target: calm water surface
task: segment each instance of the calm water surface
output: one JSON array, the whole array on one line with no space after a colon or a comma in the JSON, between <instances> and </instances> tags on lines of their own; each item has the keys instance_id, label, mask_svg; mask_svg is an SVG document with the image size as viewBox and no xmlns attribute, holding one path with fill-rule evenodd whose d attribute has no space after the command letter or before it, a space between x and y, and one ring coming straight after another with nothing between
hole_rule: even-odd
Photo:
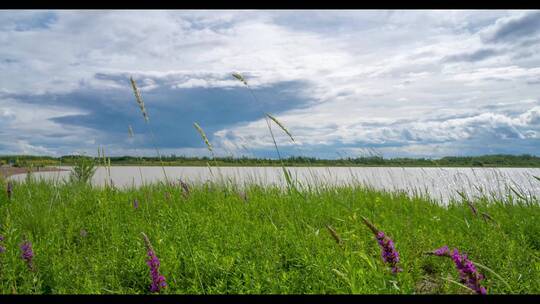
<instances>
[{"instance_id":1,"label":"calm water surface","mask_svg":"<svg viewBox=\"0 0 540 304\"><path fill-rule=\"evenodd\" d=\"M453 197L457 197L457 191L463 191L472 197L484 194L491 196L501 197L508 193L510 186L519 192L531 197L540 195L540 182L531 176L540 176L540 168L412 168L390 167L294 167L289 169L294 177L305 185L351 185L362 184L379 189L405 191L410 194L427 194L433 198L446 202ZM242 186L248 184L270 185L285 186L282 169L278 167L223 167L211 168L212 173L208 167L164 167L170 181L181 179L189 183L202 183L208 181L223 181L236 183ZM138 186L144 183L153 183L164 180L163 168L159 167L113 166L110 170L110 176L114 184L119 187L125 187ZM35 177L49 179L68 179L69 171L61 172L44 172L34 173ZM101 167L97 170L93 180L94 185L104 185L108 177L107 169ZM14 179L24 180L25 174L11 177Z\"/></svg>"}]
</instances>

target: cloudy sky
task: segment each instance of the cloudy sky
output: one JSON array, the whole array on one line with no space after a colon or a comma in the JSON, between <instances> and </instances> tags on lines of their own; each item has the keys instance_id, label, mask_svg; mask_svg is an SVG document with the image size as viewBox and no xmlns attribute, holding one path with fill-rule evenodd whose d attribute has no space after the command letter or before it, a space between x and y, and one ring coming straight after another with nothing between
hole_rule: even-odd
<instances>
[{"instance_id":1,"label":"cloudy sky","mask_svg":"<svg viewBox=\"0 0 540 304\"><path fill-rule=\"evenodd\" d=\"M109 155L155 155L154 142L164 154L209 155L192 124L197 121L205 130L219 155L276 157L263 114L272 113L289 129L297 142L293 145L280 130L274 129L280 147L285 155L302 155L329 158L364 155L368 149L375 149L385 156L430 157L503 153L540 155L540 11L221 11L0 11L0 154L20 154L59 155L81 153L95 155L98 146L104 146ZM138 82L150 117L149 124L145 124L130 87L130 75ZM245 76L256 97L230 75L238 71ZM136 136L128 138L128 125L132 125Z\"/></svg>"}]
</instances>

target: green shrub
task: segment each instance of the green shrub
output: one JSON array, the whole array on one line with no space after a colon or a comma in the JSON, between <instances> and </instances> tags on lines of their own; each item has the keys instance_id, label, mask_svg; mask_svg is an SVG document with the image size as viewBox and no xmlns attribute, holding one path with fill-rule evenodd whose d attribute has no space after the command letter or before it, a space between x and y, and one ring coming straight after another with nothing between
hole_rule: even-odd
<instances>
[{"instance_id":1,"label":"green shrub","mask_svg":"<svg viewBox=\"0 0 540 304\"><path fill-rule=\"evenodd\" d=\"M74 166L70 175L70 181L76 183L89 183L91 179L95 173L96 167L93 159L86 157L79 157L76 161L75 166Z\"/></svg>"}]
</instances>

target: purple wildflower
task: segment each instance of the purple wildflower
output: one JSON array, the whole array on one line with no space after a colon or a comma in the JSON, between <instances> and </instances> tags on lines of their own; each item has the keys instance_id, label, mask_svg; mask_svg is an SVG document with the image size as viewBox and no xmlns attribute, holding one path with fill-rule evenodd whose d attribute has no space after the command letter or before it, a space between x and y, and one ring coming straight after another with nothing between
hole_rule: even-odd
<instances>
[{"instance_id":1,"label":"purple wildflower","mask_svg":"<svg viewBox=\"0 0 540 304\"><path fill-rule=\"evenodd\" d=\"M155 254L152 250L148 250L147 255L148 253L149 259L147 262L147 266L148 265L151 271L152 282L150 290L152 292L159 292L161 287L162 288L166 287L166 284L165 277L159 273L159 268L160 264L159 260Z\"/></svg>"},{"instance_id":2,"label":"purple wildflower","mask_svg":"<svg viewBox=\"0 0 540 304\"><path fill-rule=\"evenodd\" d=\"M486 278L478 272L473 262L469 260L466 254L460 254L458 250L454 248L451 254L448 245L440 248L433 251L432 254L439 256L449 257L453 260L456 267L459 273L461 282L474 291L478 294L485 295L487 292L485 288L480 285L480 281Z\"/></svg>"},{"instance_id":3,"label":"purple wildflower","mask_svg":"<svg viewBox=\"0 0 540 304\"><path fill-rule=\"evenodd\" d=\"M448 246L444 246L440 248L433 251L433 254L439 256L445 256L449 253L449 249Z\"/></svg>"},{"instance_id":4,"label":"purple wildflower","mask_svg":"<svg viewBox=\"0 0 540 304\"><path fill-rule=\"evenodd\" d=\"M34 254L32 249L32 245L30 241L25 240L22 244L21 242L20 248L22 252L21 254L21 258L25 260L28 266L32 271L33 269L33 261Z\"/></svg>"},{"instance_id":5,"label":"purple wildflower","mask_svg":"<svg viewBox=\"0 0 540 304\"><path fill-rule=\"evenodd\" d=\"M133 207L134 209L138 209L139 207L139 203L138 199L134 199L133 202Z\"/></svg>"},{"instance_id":6,"label":"purple wildflower","mask_svg":"<svg viewBox=\"0 0 540 304\"><path fill-rule=\"evenodd\" d=\"M388 237L381 231L379 231L376 236L376 238L381 248L381 255L384 262L388 264L392 267L392 272L395 273L401 272L403 270L396 265L399 261L399 253L395 249L393 241Z\"/></svg>"},{"instance_id":7,"label":"purple wildflower","mask_svg":"<svg viewBox=\"0 0 540 304\"><path fill-rule=\"evenodd\" d=\"M387 236L386 236L384 232L379 230L370 222L364 217L361 217L363 221L374 234L381 248L381 255L384 262L388 264L392 267L392 273L396 274L403 270L396 265L400 261L399 257L399 253L395 249L394 242Z\"/></svg>"},{"instance_id":8,"label":"purple wildflower","mask_svg":"<svg viewBox=\"0 0 540 304\"><path fill-rule=\"evenodd\" d=\"M149 258L146 263L149 267L152 281L150 288L150 292L159 292L161 288L165 288L167 286L166 281L164 276L159 273L160 262L147 236L143 233L142 233L145 244L147 249L147 253Z\"/></svg>"},{"instance_id":9,"label":"purple wildflower","mask_svg":"<svg viewBox=\"0 0 540 304\"><path fill-rule=\"evenodd\" d=\"M12 195L13 191L13 185L11 181L8 181L6 189L6 192L9 200L11 200Z\"/></svg>"},{"instance_id":10,"label":"purple wildflower","mask_svg":"<svg viewBox=\"0 0 540 304\"><path fill-rule=\"evenodd\" d=\"M4 246L0 245L0 253L4 253L6 250L6 248ZM0 235L0 241L4 241L4 236Z\"/></svg>"}]
</instances>

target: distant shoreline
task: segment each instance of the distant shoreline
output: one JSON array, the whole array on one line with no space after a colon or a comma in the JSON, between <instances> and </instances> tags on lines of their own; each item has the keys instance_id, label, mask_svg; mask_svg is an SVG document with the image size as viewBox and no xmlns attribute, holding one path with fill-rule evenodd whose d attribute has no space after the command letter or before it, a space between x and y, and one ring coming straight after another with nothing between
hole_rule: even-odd
<instances>
[{"instance_id":1,"label":"distant shoreline","mask_svg":"<svg viewBox=\"0 0 540 304\"><path fill-rule=\"evenodd\" d=\"M521 166L517 165L513 166L509 165L493 166L488 166L446 165L442 166L428 165L370 165L346 164L342 165L330 164L285 164L285 168L368 168L439 168L444 169L451 168L486 169L508 168L525 169L540 169L540 166ZM262 164L258 165L254 164L222 164L215 165L211 164L210 167L214 168L217 167L221 168L234 167L259 168L280 168L282 165L266 164ZM59 171L68 171L71 169L65 169L74 167L74 164L61 164L54 166L55 168L50 167L46 170L42 168L40 171L33 171L36 172ZM160 167L163 165L157 164L129 164L123 163L119 164L111 163L111 167ZM164 164L163 167L208 167L207 165L189 164ZM108 167L101 165L96 165L96 168ZM26 173L27 169L25 168L23 172L15 173L16 174Z\"/></svg>"},{"instance_id":2,"label":"distant shoreline","mask_svg":"<svg viewBox=\"0 0 540 304\"><path fill-rule=\"evenodd\" d=\"M25 174L29 172L51 172L64 171L68 171L68 170L56 167L49 167L35 168L32 170L31 168L21 167L0 167L0 176L4 177L5 178L15 175L20 174Z\"/></svg>"},{"instance_id":3,"label":"distant shoreline","mask_svg":"<svg viewBox=\"0 0 540 304\"><path fill-rule=\"evenodd\" d=\"M15 167L51 167L77 164L79 158L85 158L94 161L96 165L103 165L107 163L118 166L182 166L191 167L220 166L227 167L234 166L257 167L265 166L272 167L279 167L283 165L289 167L411 167L492 168L540 168L540 156L530 155L502 155L462 156L448 156L437 159L415 158L385 158L375 155L351 158L329 159L321 159L312 157L292 156L280 159L265 158L231 157L193 157L170 155L172 156L154 157L114 156L97 158L90 156L66 155L58 157L23 155L0 155L0 163L11 164Z\"/></svg>"},{"instance_id":4,"label":"distant shoreline","mask_svg":"<svg viewBox=\"0 0 540 304\"><path fill-rule=\"evenodd\" d=\"M293 167L341 167L346 168L350 167L369 168L382 168L386 167L391 168L522 168L524 169L529 168L533 169L536 168L540 168L540 166L527 166L511 165L489 166L480 166L458 165L445 165L441 166L431 165L412 165L408 164L404 165L387 164L377 165L371 164L367 165L351 164L285 164L284 166L289 168ZM217 165L210 163L210 167L281 167L281 164L227 164L221 163ZM161 167L161 164L131 164L121 163L119 164L111 163L111 166L124 167ZM209 167L205 164L164 164L163 167ZM62 164L57 167L73 167L73 164ZM103 167L103 165L96 165L96 167Z\"/></svg>"}]
</instances>

